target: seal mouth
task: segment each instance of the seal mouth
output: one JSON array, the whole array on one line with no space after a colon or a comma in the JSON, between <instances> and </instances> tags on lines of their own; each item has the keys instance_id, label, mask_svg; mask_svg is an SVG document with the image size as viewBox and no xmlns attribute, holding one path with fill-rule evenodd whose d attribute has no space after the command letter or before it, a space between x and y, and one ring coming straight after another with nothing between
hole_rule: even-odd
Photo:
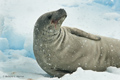
<instances>
[{"instance_id":1,"label":"seal mouth","mask_svg":"<svg viewBox=\"0 0 120 80\"><path fill-rule=\"evenodd\" d=\"M57 19L53 20L51 20L51 24L55 24L55 29L57 24L61 24L67 16L68 15L63 15L63 16Z\"/></svg>"}]
</instances>

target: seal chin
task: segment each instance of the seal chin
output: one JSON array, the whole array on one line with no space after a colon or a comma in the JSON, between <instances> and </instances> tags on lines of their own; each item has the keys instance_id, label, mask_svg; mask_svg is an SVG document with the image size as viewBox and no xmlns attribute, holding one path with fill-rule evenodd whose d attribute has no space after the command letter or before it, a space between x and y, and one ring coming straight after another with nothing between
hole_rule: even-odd
<instances>
[{"instance_id":1,"label":"seal chin","mask_svg":"<svg viewBox=\"0 0 120 80\"><path fill-rule=\"evenodd\" d=\"M63 16L55 20L53 20L50 22L56 24L64 21L67 16L68 15L63 15Z\"/></svg>"},{"instance_id":2,"label":"seal chin","mask_svg":"<svg viewBox=\"0 0 120 80\"><path fill-rule=\"evenodd\" d=\"M58 22L58 24L62 24L62 23L65 19L67 15L64 15L63 18L62 16Z\"/></svg>"},{"instance_id":3,"label":"seal chin","mask_svg":"<svg viewBox=\"0 0 120 80\"><path fill-rule=\"evenodd\" d=\"M55 29L58 25L60 28L61 25L65 19L67 15L65 15L56 20L52 20L51 23L51 24L55 24Z\"/></svg>"}]
</instances>

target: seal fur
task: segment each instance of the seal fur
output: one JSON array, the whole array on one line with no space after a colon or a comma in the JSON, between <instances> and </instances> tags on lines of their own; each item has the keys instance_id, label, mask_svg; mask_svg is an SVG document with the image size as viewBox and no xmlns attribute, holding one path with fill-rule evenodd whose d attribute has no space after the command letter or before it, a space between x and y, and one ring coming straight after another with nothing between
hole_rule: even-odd
<instances>
[{"instance_id":1,"label":"seal fur","mask_svg":"<svg viewBox=\"0 0 120 80\"><path fill-rule=\"evenodd\" d=\"M75 72L78 67L82 67L85 70L104 71L105 71L107 67L111 66L120 67L120 40L115 39L102 36L99 36L88 33L76 28L65 27L61 27L61 25L66 17L67 15L65 10L63 9L59 9L59 10L46 13L39 17L35 24L34 29L34 33L33 46L34 54L38 63L42 69L52 76L61 77L66 74Z\"/></svg>"}]
</instances>

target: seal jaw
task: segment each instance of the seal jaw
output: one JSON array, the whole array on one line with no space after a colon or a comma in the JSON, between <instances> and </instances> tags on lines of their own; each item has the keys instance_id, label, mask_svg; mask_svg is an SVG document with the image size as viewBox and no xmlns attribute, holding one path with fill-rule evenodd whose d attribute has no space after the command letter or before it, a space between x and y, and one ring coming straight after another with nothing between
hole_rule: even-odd
<instances>
[{"instance_id":1,"label":"seal jaw","mask_svg":"<svg viewBox=\"0 0 120 80\"><path fill-rule=\"evenodd\" d=\"M57 25L61 26L62 22L65 20L66 16L65 14L64 16L63 16L56 20L51 20L51 24L55 24L55 29Z\"/></svg>"},{"instance_id":2,"label":"seal jaw","mask_svg":"<svg viewBox=\"0 0 120 80\"><path fill-rule=\"evenodd\" d=\"M60 27L62 23L65 19L67 16L66 11L64 9L60 9L54 12L53 13L52 19L51 20L51 24L55 24L55 29L57 26Z\"/></svg>"}]
</instances>

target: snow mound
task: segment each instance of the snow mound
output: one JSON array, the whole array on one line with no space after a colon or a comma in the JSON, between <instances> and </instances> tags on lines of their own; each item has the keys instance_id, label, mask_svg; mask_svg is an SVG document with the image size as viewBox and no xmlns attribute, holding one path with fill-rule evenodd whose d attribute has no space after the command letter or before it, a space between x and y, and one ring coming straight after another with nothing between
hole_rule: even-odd
<instances>
[{"instance_id":1,"label":"snow mound","mask_svg":"<svg viewBox=\"0 0 120 80\"><path fill-rule=\"evenodd\" d=\"M118 75L113 74L106 72L97 72L89 70L84 70L80 68L78 68L77 71L70 75L68 74L61 78L64 80L70 80L74 79L75 80L79 79L84 80L95 80L93 79L98 80L117 80L120 79L120 76ZM109 69L113 71L114 72L113 70L117 70L119 69L111 68L112 69L108 68ZM116 79L115 78L116 76Z\"/></svg>"},{"instance_id":2,"label":"snow mound","mask_svg":"<svg viewBox=\"0 0 120 80\"><path fill-rule=\"evenodd\" d=\"M70 0L72 1L66 0L57 0L59 1L53 0L52 1L46 0L27 0L23 1L17 0L0 0L0 80L35 80L74 80L104 80L119 80L120 70L119 68L112 67L106 68L108 69L104 72L97 72L89 70L84 70L80 68L78 68L78 70L72 74L67 74L61 78L51 77L40 68L35 59L33 52L33 30L35 22L39 16L46 12L59 9L60 8L64 8L67 12L68 16L63 25L67 26L74 27L74 26L88 32L96 34L120 39L120 0Z\"/></svg>"},{"instance_id":3,"label":"snow mound","mask_svg":"<svg viewBox=\"0 0 120 80\"><path fill-rule=\"evenodd\" d=\"M120 14L116 13L105 13L104 15L104 19L109 20L114 20L118 21L119 20L120 22Z\"/></svg>"},{"instance_id":4,"label":"snow mound","mask_svg":"<svg viewBox=\"0 0 120 80\"><path fill-rule=\"evenodd\" d=\"M9 44L7 39L5 38L0 38L0 50L5 51L3 50L9 49Z\"/></svg>"}]
</instances>

